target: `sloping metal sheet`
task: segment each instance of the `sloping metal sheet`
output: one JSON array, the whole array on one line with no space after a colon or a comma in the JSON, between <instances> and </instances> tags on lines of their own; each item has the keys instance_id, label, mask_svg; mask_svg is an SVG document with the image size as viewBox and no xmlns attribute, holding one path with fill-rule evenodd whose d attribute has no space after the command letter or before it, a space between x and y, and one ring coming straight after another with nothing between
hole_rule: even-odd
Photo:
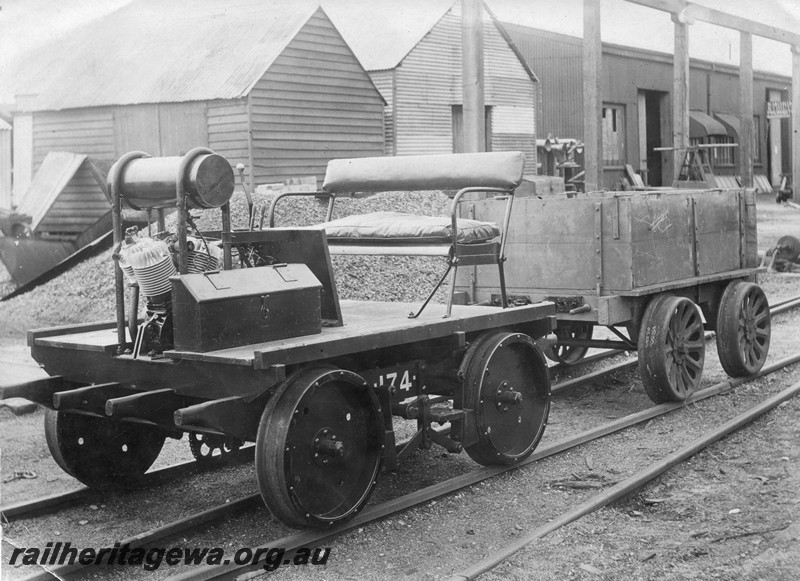
<instances>
[{"instance_id":1,"label":"sloping metal sheet","mask_svg":"<svg viewBox=\"0 0 800 581\"><path fill-rule=\"evenodd\" d=\"M709 136L727 136L728 132L722 124L707 114L699 111L690 111L690 138L705 138Z\"/></svg>"},{"instance_id":2,"label":"sloping metal sheet","mask_svg":"<svg viewBox=\"0 0 800 581\"><path fill-rule=\"evenodd\" d=\"M19 103L26 110L53 110L121 104L198 101L239 98L245 95L313 14L318 10L318 2L303 0L281 3L252 0L170 0L136 0L122 9L87 24L63 38L25 56L16 71L24 77L16 85L24 88L19 92L38 95Z\"/></svg>"},{"instance_id":3,"label":"sloping metal sheet","mask_svg":"<svg viewBox=\"0 0 800 581\"><path fill-rule=\"evenodd\" d=\"M725 127L728 135L734 139L734 141L738 141L740 130L740 120L738 116L730 114L716 113L715 116Z\"/></svg>"},{"instance_id":4,"label":"sloping metal sheet","mask_svg":"<svg viewBox=\"0 0 800 581\"><path fill-rule=\"evenodd\" d=\"M87 158L85 154L77 154L69 152L49 152L46 156L24 196L20 204L19 211L32 217L31 227L34 231L63 190Z\"/></svg>"}]
</instances>

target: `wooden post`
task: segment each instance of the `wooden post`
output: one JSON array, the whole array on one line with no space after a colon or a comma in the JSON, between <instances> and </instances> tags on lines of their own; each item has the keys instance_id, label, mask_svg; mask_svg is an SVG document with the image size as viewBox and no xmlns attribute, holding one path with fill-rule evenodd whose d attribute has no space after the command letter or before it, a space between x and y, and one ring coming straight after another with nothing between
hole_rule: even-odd
<instances>
[{"instance_id":1,"label":"wooden post","mask_svg":"<svg viewBox=\"0 0 800 581\"><path fill-rule=\"evenodd\" d=\"M738 171L743 187L753 187L753 133L754 129L753 114L753 69L752 46L752 34L748 32L740 32L740 56L739 79L739 101L740 123L738 155L739 159Z\"/></svg>"},{"instance_id":2,"label":"wooden post","mask_svg":"<svg viewBox=\"0 0 800 581\"><path fill-rule=\"evenodd\" d=\"M684 156L689 143L689 51L688 24L680 13L671 15L674 23L674 56L673 79L673 145L674 149L673 156L673 179L677 179Z\"/></svg>"},{"instance_id":3,"label":"wooden post","mask_svg":"<svg viewBox=\"0 0 800 581\"><path fill-rule=\"evenodd\" d=\"M482 0L462 0L462 85L464 152L482 152L486 150L485 121L484 82L484 64L483 60L484 50L482 14Z\"/></svg>"},{"instance_id":4,"label":"wooden post","mask_svg":"<svg viewBox=\"0 0 800 581\"><path fill-rule=\"evenodd\" d=\"M600 17L601 13L600 4L597 0L583 0L583 33L582 56L583 80L583 115L585 151L584 155L585 165L585 192L600 190L603 184L602 179L603 167L602 156L601 109L602 104L600 83L602 50Z\"/></svg>"},{"instance_id":5,"label":"wooden post","mask_svg":"<svg viewBox=\"0 0 800 581\"><path fill-rule=\"evenodd\" d=\"M800 199L800 195L797 195L800 187L800 45L792 45L792 113L791 117L792 129L791 149L792 155L792 170L793 198L796 200Z\"/></svg>"}]
</instances>

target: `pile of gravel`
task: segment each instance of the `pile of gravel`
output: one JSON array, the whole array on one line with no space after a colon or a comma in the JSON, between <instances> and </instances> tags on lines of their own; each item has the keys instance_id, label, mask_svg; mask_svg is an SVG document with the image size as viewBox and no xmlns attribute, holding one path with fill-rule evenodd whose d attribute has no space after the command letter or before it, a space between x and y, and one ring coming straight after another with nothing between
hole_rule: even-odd
<instances>
[{"instance_id":1,"label":"pile of gravel","mask_svg":"<svg viewBox=\"0 0 800 581\"><path fill-rule=\"evenodd\" d=\"M62 275L22 295L0 303L0 344L23 342L27 329L114 319L115 314L114 293L114 269L110 249L83 261ZM340 299L417 302L424 298L447 267L444 258L383 257L335 257L331 258ZM355 200L344 198L337 200L334 218L375 211L394 211L433 216L449 215L450 198L439 192L401 192L378 194L368 198ZM276 215L276 226L309 225L324 221L327 202L311 197L281 199ZM231 200L232 228L244 228L247 223L247 203L243 192L236 192ZM219 230L220 210L191 211L200 230ZM269 204L273 195L254 195L255 204ZM167 217L167 229L175 232L175 214Z\"/></svg>"}]
</instances>

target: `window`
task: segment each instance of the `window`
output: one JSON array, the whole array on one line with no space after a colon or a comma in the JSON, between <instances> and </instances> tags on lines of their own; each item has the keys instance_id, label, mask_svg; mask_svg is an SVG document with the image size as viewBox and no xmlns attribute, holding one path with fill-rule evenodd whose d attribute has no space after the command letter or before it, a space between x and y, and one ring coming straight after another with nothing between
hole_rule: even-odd
<instances>
[{"instance_id":1,"label":"window","mask_svg":"<svg viewBox=\"0 0 800 581\"><path fill-rule=\"evenodd\" d=\"M712 166L733 165L734 163L734 147L716 147L711 148L710 161ZM710 136L709 139L710 144L734 144L734 139L729 136Z\"/></svg>"},{"instance_id":2,"label":"window","mask_svg":"<svg viewBox=\"0 0 800 581\"><path fill-rule=\"evenodd\" d=\"M452 105L452 125L453 147L453 153L462 153L465 151L464 144L463 114L463 105ZM490 153L491 149L492 134L491 111L491 106L485 106L485 151Z\"/></svg>"},{"instance_id":3,"label":"window","mask_svg":"<svg viewBox=\"0 0 800 581\"><path fill-rule=\"evenodd\" d=\"M625 162L625 130L624 126L625 110L623 106L617 105L604 105L602 111L602 142L603 164L606 166L622 166Z\"/></svg>"}]
</instances>

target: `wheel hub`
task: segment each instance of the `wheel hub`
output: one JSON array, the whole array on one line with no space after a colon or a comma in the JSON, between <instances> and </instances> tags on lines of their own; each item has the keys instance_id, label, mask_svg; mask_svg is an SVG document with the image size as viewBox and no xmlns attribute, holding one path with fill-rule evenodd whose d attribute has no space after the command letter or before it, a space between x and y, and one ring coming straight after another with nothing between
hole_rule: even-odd
<instances>
[{"instance_id":1,"label":"wheel hub","mask_svg":"<svg viewBox=\"0 0 800 581\"><path fill-rule=\"evenodd\" d=\"M495 400L497 409L502 412L506 412L510 409L510 405L520 405L523 401L523 394L512 387L508 381L502 381L495 393Z\"/></svg>"},{"instance_id":2,"label":"wheel hub","mask_svg":"<svg viewBox=\"0 0 800 581\"><path fill-rule=\"evenodd\" d=\"M320 430L315 434L311 448L313 452L314 462L319 465L327 465L332 459L343 457L345 451L343 442L337 438L337 436L331 429L326 427Z\"/></svg>"}]
</instances>

